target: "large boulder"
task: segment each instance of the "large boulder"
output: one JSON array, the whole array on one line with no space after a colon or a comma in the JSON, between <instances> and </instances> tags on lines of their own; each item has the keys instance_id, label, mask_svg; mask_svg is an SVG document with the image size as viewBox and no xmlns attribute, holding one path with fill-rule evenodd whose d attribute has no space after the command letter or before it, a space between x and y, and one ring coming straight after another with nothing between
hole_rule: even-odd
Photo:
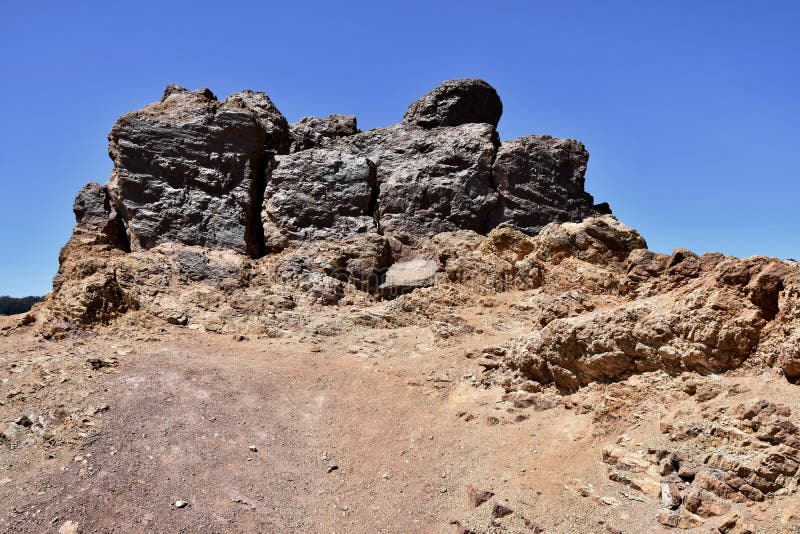
<instances>
[{"instance_id":1,"label":"large boulder","mask_svg":"<svg viewBox=\"0 0 800 534\"><path fill-rule=\"evenodd\" d=\"M343 150L366 157L376 165L379 192L377 206L379 229L403 239L417 237L428 237L444 231L463 229L486 233L490 228L490 217L497 205L497 195L491 184L491 166L496 152L494 127L489 124L467 124L446 128L428 129L403 124L369 131L348 137L340 138L336 146Z\"/></svg>"},{"instance_id":2,"label":"large boulder","mask_svg":"<svg viewBox=\"0 0 800 534\"><path fill-rule=\"evenodd\" d=\"M607 204L595 205L592 196L584 191L584 177L589 155L583 144L572 139L560 139L545 135L533 135L505 142L499 148L493 167L493 178L500 195L499 222L533 235L550 222L577 222L589 216L611 213Z\"/></svg>"},{"instance_id":3,"label":"large boulder","mask_svg":"<svg viewBox=\"0 0 800 534\"><path fill-rule=\"evenodd\" d=\"M347 115L332 114L325 118L305 117L290 126L291 147L289 152L296 152L313 148L324 147L330 139L352 135L359 133L355 116Z\"/></svg>"},{"instance_id":4,"label":"large boulder","mask_svg":"<svg viewBox=\"0 0 800 534\"><path fill-rule=\"evenodd\" d=\"M376 230L373 214L374 202L375 166L365 157L327 149L311 149L293 154L277 157L275 169L271 172L266 190L262 216L265 235L265 243L268 250L278 250L293 242L333 238L340 238Z\"/></svg>"},{"instance_id":5,"label":"large boulder","mask_svg":"<svg viewBox=\"0 0 800 534\"><path fill-rule=\"evenodd\" d=\"M227 248L257 256L263 252L263 235L259 215L265 171L273 154L289 151L288 123L265 94L248 91L235 94L220 103L208 89L193 91L169 85L161 101L122 116L115 124L109 137L109 153L115 164L108 187L113 202L126 224L132 250L148 249L165 241L216 248Z\"/></svg>"},{"instance_id":6,"label":"large boulder","mask_svg":"<svg viewBox=\"0 0 800 534\"><path fill-rule=\"evenodd\" d=\"M495 89L484 80L463 78L446 81L441 84L411 104L405 113L403 119L405 123L430 128L446 126L456 126L468 123L486 123L496 127L502 114L502 103Z\"/></svg>"}]
</instances>

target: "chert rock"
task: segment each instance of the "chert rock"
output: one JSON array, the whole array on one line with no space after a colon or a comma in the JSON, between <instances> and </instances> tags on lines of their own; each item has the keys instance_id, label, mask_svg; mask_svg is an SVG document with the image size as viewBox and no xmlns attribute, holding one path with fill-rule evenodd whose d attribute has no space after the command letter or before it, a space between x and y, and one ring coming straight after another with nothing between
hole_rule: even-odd
<instances>
[{"instance_id":1,"label":"chert rock","mask_svg":"<svg viewBox=\"0 0 800 534\"><path fill-rule=\"evenodd\" d=\"M483 80L463 78L446 81L441 84L410 105L404 116L403 122L427 128L447 126L456 126L468 123L486 123L496 127L502 114L502 103L495 89Z\"/></svg>"},{"instance_id":2,"label":"chert rock","mask_svg":"<svg viewBox=\"0 0 800 534\"><path fill-rule=\"evenodd\" d=\"M377 129L341 139L334 145L342 150L366 157L376 165L379 192L377 205L379 230L404 238L431 236L441 232L463 229L486 233L489 229L489 218L497 203L497 195L491 184L491 166L494 158L496 134L490 124L464 124L459 126L429 130L410 125L398 125Z\"/></svg>"},{"instance_id":3,"label":"chert rock","mask_svg":"<svg viewBox=\"0 0 800 534\"><path fill-rule=\"evenodd\" d=\"M170 85L161 101L121 117L111 130L109 152L115 164L108 187L115 206L126 223L132 250L147 249L164 242L238 250L256 256L263 252L263 235L259 214L265 168L272 153L288 151L288 125L266 95L247 91L236 94L219 103L209 90L190 91Z\"/></svg>"},{"instance_id":4,"label":"chert rock","mask_svg":"<svg viewBox=\"0 0 800 534\"><path fill-rule=\"evenodd\" d=\"M359 132L355 116L332 114L325 118L305 117L290 126L291 147L290 152L292 153L313 148L323 148L331 139L353 135Z\"/></svg>"},{"instance_id":5,"label":"chert rock","mask_svg":"<svg viewBox=\"0 0 800 534\"><path fill-rule=\"evenodd\" d=\"M310 149L298 153L278 157L275 169L271 172L266 190L262 216L265 234L265 243L268 250L277 250L292 242L296 243L313 240L345 237L376 230L374 211L375 166L365 158L333 150L321 149Z\"/></svg>"},{"instance_id":6,"label":"chert rock","mask_svg":"<svg viewBox=\"0 0 800 534\"><path fill-rule=\"evenodd\" d=\"M493 167L493 179L500 195L499 222L530 234L536 234L547 224L553 222L578 222L587 217L611 213L607 204L595 205L592 196L584 191L584 176L589 155L582 143L569 139L560 139L545 135L524 137L502 143L498 151Z\"/></svg>"}]
</instances>

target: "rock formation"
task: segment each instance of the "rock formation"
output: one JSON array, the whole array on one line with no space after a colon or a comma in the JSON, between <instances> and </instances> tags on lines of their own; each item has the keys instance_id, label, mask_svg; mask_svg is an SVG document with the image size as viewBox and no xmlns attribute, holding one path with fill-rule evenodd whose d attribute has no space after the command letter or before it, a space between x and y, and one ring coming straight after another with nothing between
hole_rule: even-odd
<instances>
[{"instance_id":1,"label":"rock formation","mask_svg":"<svg viewBox=\"0 0 800 534\"><path fill-rule=\"evenodd\" d=\"M579 141L534 135L501 143L495 129L503 107L493 88L481 80L447 81L410 105L402 123L360 133L354 116L307 117L291 126L265 94L245 90L219 102L210 91L168 86L161 101L119 118L110 135L110 152L115 165L108 185L88 184L75 201L76 231L63 251L49 306L54 316L82 325L108 322L130 310L142 309L173 324L201 323L214 331L262 331L276 326L275 314L303 302L329 305L358 300L392 299L420 288L463 287L474 293L537 289L530 332L486 356L497 361L493 373L557 386L564 393L650 371L719 373L756 360L780 366L792 381L800 378L800 359L792 327L798 319L798 265L760 257L740 260L716 254L696 255L681 248L669 256L648 251L643 237L608 214L608 204L596 204L583 187L589 153Z\"/></svg>"},{"instance_id":2,"label":"rock formation","mask_svg":"<svg viewBox=\"0 0 800 534\"><path fill-rule=\"evenodd\" d=\"M456 532L650 532L662 527L731 533L800 531L800 435L795 383L800 381L800 264L759 256L743 259L679 249L667 255L649 250L641 234L616 219L583 188L589 153L579 141L535 135L500 143L496 129L503 105L485 81L447 81L410 105L401 124L360 132L354 116L334 115L288 123L265 94L245 90L219 102L210 91L168 87L161 101L119 118L109 137L114 169L107 185L87 184L74 201L76 228L62 252L51 295L21 318L0 319L4 425L0 437L8 474L0 483L8 498L0 522L9 532L46 531L67 518L59 531L109 531L159 499L141 528L256 531L317 531L322 524L346 532L440 530L448 520ZM84 456L64 448L82 441L94 448ZM42 465L39 482L23 472L37 461ZM454 508L456 491L466 497L466 510Z\"/></svg>"},{"instance_id":3,"label":"rock formation","mask_svg":"<svg viewBox=\"0 0 800 534\"><path fill-rule=\"evenodd\" d=\"M188 91L176 86L169 86L160 102L149 105L139 111L124 115L115 124L109 137L109 152L115 166L107 189L125 224L132 250L143 250L168 242L236 250L256 256L263 253L259 203L263 195L265 174L273 154L288 152L288 124L265 94L246 91L235 94L220 103L209 90Z\"/></svg>"},{"instance_id":4,"label":"rock formation","mask_svg":"<svg viewBox=\"0 0 800 534\"><path fill-rule=\"evenodd\" d=\"M208 89L191 91L170 84L160 101L121 117L111 130L109 152L115 164L106 192L115 223L125 228L120 237L131 250L147 250L165 242L239 251L254 257L301 241L371 232L391 234L404 241L465 228L483 234L503 224L534 233L550 221L580 221L587 216L609 212L606 206L593 206L591 196L584 192L583 180L588 154L579 142L534 136L500 144L495 129L503 108L496 91L482 80L460 79L444 83L410 105L401 124L360 133L352 116L307 117L290 126L266 94L244 90L220 102Z\"/></svg>"}]
</instances>

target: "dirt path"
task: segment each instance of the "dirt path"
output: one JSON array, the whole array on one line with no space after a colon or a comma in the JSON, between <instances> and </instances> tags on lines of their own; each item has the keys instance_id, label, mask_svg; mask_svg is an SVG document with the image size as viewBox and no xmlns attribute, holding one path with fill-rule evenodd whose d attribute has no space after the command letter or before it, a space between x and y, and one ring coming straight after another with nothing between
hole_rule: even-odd
<instances>
[{"instance_id":1,"label":"dirt path","mask_svg":"<svg viewBox=\"0 0 800 534\"><path fill-rule=\"evenodd\" d=\"M500 402L500 390L475 388L466 379L477 367L463 353L512 336L514 331L468 336L447 346L437 345L427 331L413 328L363 331L324 339L320 346L285 338L242 340L174 328L151 342L101 337L83 342L17 341L17 352L5 351L8 359L59 352L55 361L85 366L86 359L117 353L120 365L97 371L71 370L71 379L55 388L56 399L68 391L102 408L88 437L44 450L34 447L1 452L11 476L0 488L0 509L7 532L54 532L74 524L83 532L453 532L449 521L466 512L466 487L471 484L525 504L538 522L565 531L606 519L591 506L583 506L563 487L566 480L597 466L597 445L591 436L591 419L559 408L541 412L512 410ZM553 519L552 508L557 502L563 511ZM2 407L12 418L14 402ZM190 504L183 509L174 508L179 499Z\"/></svg>"}]
</instances>

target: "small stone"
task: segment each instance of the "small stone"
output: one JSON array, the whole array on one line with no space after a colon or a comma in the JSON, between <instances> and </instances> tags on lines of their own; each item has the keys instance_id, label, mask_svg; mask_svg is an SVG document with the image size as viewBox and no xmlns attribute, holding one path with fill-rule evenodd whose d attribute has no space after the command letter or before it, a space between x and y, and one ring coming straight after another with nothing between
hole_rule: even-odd
<instances>
[{"instance_id":1,"label":"small stone","mask_svg":"<svg viewBox=\"0 0 800 534\"><path fill-rule=\"evenodd\" d=\"M79 531L79 524L76 522L70 520L63 523L59 529L57 534L77 534Z\"/></svg>"},{"instance_id":2,"label":"small stone","mask_svg":"<svg viewBox=\"0 0 800 534\"><path fill-rule=\"evenodd\" d=\"M182 500L178 500L174 502L174 507L179 509L187 507L190 504L187 502Z\"/></svg>"},{"instance_id":3,"label":"small stone","mask_svg":"<svg viewBox=\"0 0 800 534\"><path fill-rule=\"evenodd\" d=\"M660 523L671 528L677 527L679 520L678 514L672 513L665 511L661 511L656 519Z\"/></svg>"},{"instance_id":4,"label":"small stone","mask_svg":"<svg viewBox=\"0 0 800 534\"><path fill-rule=\"evenodd\" d=\"M15 436L24 428L19 425L12 422L7 425L0 436L3 440L10 441L15 438Z\"/></svg>"},{"instance_id":5,"label":"small stone","mask_svg":"<svg viewBox=\"0 0 800 534\"><path fill-rule=\"evenodd\" d=\"M501 518L509 515L513 513L513 510L507 507L500 504L495 504L492 510L493 517L497 518Z\"/></svg>"},{"instance_id":6,"label":"small stone","mask_svg":"<svg viewBox=\"0 0 800 534\"><path fill-rule=\"evenodd\" d=\"M26 428L30 427L33 424L30 418L26 415L22 415L14 421L16 424Z\"/></svg>"},{"instance_id":7,"label":"small stone","mask_svg":"<svg viewBox=\"0 0 800 534\"><path fill-rule=\"evenodd\" d=\"M486 490L479 490L471 485L467 485L467 492L468 504L470 508L476 508L490 499L494 496L493 492Z\"/></svg>"},{"instance_id":8,"label":"small stone","mask_svg":"<svg viewBox=\"0 0 800 534\"><path fill-rule=\"evenodd\" d=\"M334 464L330 464L327 468L327 472L330 473L334 471L339 469L338 465Z\"/></svg>"},{"instance_id":9,"label":"small stone","mask_svg":"<svg viewBox=\"0 0 800 534\"><path fill-rule=\"evenodd\" d=\"M249 445L248 448L251 452L257 452L258 450L256 446L254 445Z\"/></svg>"},{"instance_id":10,"label":"small stone","mask_svg":"<svg viewBox=\"0 0 800 534\"><path fill-rule=\"evenodd\" d=\"M108 367L113 367L117 366L119 362L116 358L105 359L95 358L88 358L87 361L91 367L92 370L97 370Z\"/></svg>"}]
</instances>

